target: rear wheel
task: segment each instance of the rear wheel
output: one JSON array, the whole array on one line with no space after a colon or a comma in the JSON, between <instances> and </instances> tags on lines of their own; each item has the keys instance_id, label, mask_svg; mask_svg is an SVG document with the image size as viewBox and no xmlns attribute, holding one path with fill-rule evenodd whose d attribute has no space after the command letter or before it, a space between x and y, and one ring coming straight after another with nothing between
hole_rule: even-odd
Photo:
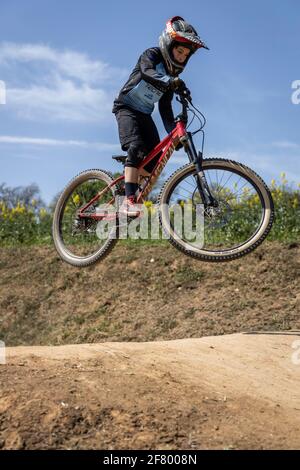
<instances>
[{"instance_id":1,"label":"rear wheel","mask_svg":"<svg viewBox=\"0 0 300 470\"><path fill-rule=\"evenodd\" d=\"M116 185L110 186L114 180L112 175L106 171L98 170L88 170L81 173L72 180L70 182L62 192L57 202L54 213L52 228L52 234L55 247L58 253L63 260L72 265L80 267L88 266L98 261L107 255L117 242L117 230L116 207L119 187ZM93 218L99 211L100 205L102 213L112 213L108 223ZM99 193L102 195L88 208L84 212L87 217L79 217L79 211Z\"/></svg>"},{"instance_id":2,"label":"rear wheel","mask_svg":"<svg viewBox=\"0 0 300 470\"><path fill-rule=\"evenodd\" d=\"M178 249L190 256L206 261L213 261L217 262L232 260L247 254L261 244L271 229L274 216L274 206L271 194L267 186L257 174L245 165L226 159L213 158L203 160L203 169L211 192L218 202L218 207L205 209L202 213L202 236L201 243L196 243L186 236L183 230L179 233L172 214L172 207L177 207L178 203L189 210L192 215L192 222L193 234L198 229L199 225L196 226L197 212L202 202L195 179L196 171L194 164L189 164L177 170L166 182L161 191L158 202L160 223L167 239Z\"/></svg>"}]
</instances>

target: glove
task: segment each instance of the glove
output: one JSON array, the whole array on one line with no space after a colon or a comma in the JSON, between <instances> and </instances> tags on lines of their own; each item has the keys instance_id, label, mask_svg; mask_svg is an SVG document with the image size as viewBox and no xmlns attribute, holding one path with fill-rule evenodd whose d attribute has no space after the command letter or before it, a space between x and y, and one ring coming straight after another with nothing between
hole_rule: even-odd
<instances>
[{"instance_id":1,"label":"glove","mask_svg":"<svg viewBox=\"0 0 300 470\"><path fill-rule=\"evenodd\" d=\"M186 88L184 81L179 78L180 77L170 78L170 87L172 91L180 92L181 91L185 90Z\"/></svg>"}]
</instances>

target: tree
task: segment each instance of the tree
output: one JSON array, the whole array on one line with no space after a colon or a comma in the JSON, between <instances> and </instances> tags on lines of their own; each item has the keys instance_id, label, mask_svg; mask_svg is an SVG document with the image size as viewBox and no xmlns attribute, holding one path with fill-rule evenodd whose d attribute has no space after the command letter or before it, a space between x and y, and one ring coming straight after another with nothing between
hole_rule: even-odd
<instances>
[{"instance_id":1,"label":"tree","mask_svg":"<svg viewBox=\"0 0 300 470\"><path fill-rule=\"evenodd\" d=\"M4 202L8 208L14 208L20 203L27 207L33 207L37 210L45 206L45 204L41 197L39 188L37 184L33 183L27 186L10 187L5 184L7 183L0 183L0 201Z\"/></svg>"}]
</instances>

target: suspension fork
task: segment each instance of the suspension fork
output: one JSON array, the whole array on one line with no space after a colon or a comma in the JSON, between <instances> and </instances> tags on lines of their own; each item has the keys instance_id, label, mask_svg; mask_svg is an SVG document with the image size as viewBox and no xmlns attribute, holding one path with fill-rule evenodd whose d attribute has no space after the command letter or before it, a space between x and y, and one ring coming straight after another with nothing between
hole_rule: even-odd
<instances>
[{"instance_id":1,"label":"suspension fork","mask_svg":"<svg viewBox=\"0 0 300 470\"><path fill-rule=\"evenodd\" d=\"M211 193L204 173L202 165L203 155L201 151L197 152L195 148L191 133L187 131L186 138L182 138L183 143L186 151L188 155L190 162L194 164L196 169L196 173L194 176L197 186L200 195L205 207L217 207L218 203Z\"/></svg>"}]
</instances>

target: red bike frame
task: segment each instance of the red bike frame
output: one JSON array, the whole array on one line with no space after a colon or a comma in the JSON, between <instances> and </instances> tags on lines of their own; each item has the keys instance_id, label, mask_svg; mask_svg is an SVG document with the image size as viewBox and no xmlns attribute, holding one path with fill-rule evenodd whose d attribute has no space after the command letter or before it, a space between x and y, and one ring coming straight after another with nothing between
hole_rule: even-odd
<instances>
[{"instance_id":1,"label":"red bike frame","mask_svg":"<svg viewBox=\"0 0 300 470\"><path fill-rule=\"evenodd\" d=\"M149 193L175 149L181 139L187 135L185 122L182 120L178 120L175 127L172 132L165 137L148 155L141 163L138 168L139 171L141 169L150 162L162 151L163 151L155 166L150 174L149 179L142 191L139 194L137 198L137 203L142 203ZM125 179L123 174L112 182L83 207L79 210L78 216L82 218L92 218L98 220L100 220L107 217L107 213L103 214L99 213L86 213L85 211L112 187ZM115 202L113 199L106 204Z\"/></svg>"},{"instance_id":2,"label":"red bike frame","mask_svg":"<svg viewBox=\"0 0 300 470\"><path fill-rule=\"evenodd\" d=\"M163 152L156 164L149 177L149 180L139 195L138 194L137 203L141 203L147 196L150 192L158 177L162 171L175 149L182 137L186 136L186 127L183 121L179 120L176 124L176 126L173 131L160 142L149 154L142 162L138 168L139 170L143 168L154 158L163 150Z\"/></svg>"}]
</instances>

